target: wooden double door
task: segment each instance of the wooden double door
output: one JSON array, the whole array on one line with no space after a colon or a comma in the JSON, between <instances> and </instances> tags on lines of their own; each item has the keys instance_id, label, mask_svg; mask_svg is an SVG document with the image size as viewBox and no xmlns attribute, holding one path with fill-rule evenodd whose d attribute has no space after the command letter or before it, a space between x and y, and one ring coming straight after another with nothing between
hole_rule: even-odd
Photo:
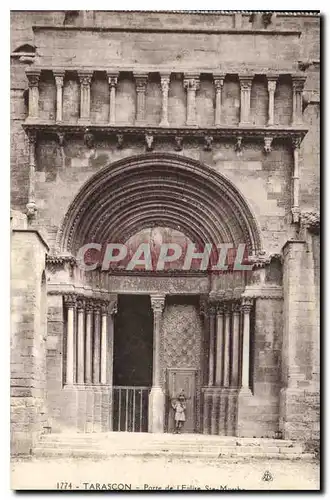
<instances>
[{"instance_id":1,"label":"wooden double door","mask_svg":"<svg viewBox=\"0 0 330 500\"><path fill-rule=\"evenodd\" d=\"M197 432L197 423L196 400L197 396L196 392L197 386L197 376L198 372L196 369L184 368L169 368L167 371L167 393L166 416L166 424L167 432L173 432L175 428L174 413L171 404L172 399L176 398L179 393L183 390L187 399L186 404L186 419L182 433L192 433Z\"/></svg>"}]
</instances>

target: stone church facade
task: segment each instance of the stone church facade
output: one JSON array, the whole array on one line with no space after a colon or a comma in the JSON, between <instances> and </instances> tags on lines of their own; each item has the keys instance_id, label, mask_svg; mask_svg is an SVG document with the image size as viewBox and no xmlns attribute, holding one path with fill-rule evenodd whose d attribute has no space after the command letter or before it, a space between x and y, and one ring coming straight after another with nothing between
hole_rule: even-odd
<instances>
[{"instance_id":1,"label":"stone church facade","mask_svg":"<svg viewBox=\"0 0 330 500\"><path fill-rule=\"evenodd\" d=\"M13 453L26 453L33 448L42 432L172 431L171 399L183 388L187 397L186 432L250 437L317 438L319 434L319 19L318 13L207 12L13 11L11 15L11 237L12 251L11 318L11 420ZM253 270L241 273L167 269L157 271L116 269L106 272L98 265L93 271L83 271L76 260L79 249L87 243L128 243L148 240L241 245L245 244Z\"/></svg>"}]
</instances>

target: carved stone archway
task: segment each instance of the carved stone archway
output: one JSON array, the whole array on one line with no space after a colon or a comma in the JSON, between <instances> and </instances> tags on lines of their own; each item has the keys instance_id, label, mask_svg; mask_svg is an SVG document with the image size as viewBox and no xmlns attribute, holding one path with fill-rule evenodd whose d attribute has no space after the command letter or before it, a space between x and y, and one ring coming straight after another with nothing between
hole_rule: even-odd
<instances>
[{"instance_id":1,"label":"carved stone archway","mask_svg":"<svg viewBox=\"0 0 330 500\"><path fill-rule=\"evenodd\" d=\"M246 243L250 255L254 255L261 251L261 239L256 220L246 200L232 182L210 167L198 161L178 155L166 153L150 153L122 159L105 167L89 179L81 189L69 207L57 235L57 252L75 255L82 244L93 242L123 242L142 229L152 226L164 226L180 230L198 244L230 242L235 245Z\"/></svg>"}]
</instances>

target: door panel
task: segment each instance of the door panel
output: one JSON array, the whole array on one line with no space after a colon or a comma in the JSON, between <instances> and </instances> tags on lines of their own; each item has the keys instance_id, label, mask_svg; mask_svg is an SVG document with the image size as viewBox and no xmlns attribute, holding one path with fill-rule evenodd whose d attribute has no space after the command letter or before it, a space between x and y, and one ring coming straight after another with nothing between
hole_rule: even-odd
<instances>
[{"instance_id":1,"label":"door panel","mask_svg":"<svg viewBox=\"0 0 330 500\"><path fill-rule=\"evenodd\" d=\"M183 390L187 398L186 405L186 419L183 430L184 433L191 433L196 432L196 384L197 370L195 369L181 368L177 369L167 369L167 428L168 432L173 432L175 427L174 420L174 411L171 406L171 399L176 397L183 388Z\"/></svg>"}]
</instances>

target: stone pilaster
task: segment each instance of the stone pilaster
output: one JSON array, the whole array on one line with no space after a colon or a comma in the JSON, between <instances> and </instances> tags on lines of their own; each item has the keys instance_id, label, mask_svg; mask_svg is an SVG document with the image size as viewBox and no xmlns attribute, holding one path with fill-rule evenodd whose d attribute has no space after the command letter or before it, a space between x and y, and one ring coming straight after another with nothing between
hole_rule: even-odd
<instances>
[{"instance_id":1,"label":"stone pilaster","mask_svg":"<svg viewBox=\"0 0 330 500\"><path fill-rule=\"evenodd\" d=\"M224 309L222 305L218 305L217 309L216 320L216 362L215 385L217 386L221 386L223 377L223 361L224 329Z\"/></svg>"},{"instance_id":2,"label":"stone pilaster","mask_svg":"<svg viewBox=\"0 0 330 500\"><path fill-rule=\"evenodd\" d=\"M240 355L239 357L240 341L240 306L237 302L232 305L232 360L230 385L235 388L239 386L239 378L240 370L239 361Z\"/></svg>"},{"instance_id":3,"label":"stone pilaster","mask_svg":"<svg viewBox=\"0 0 330 500\"><path fill-rule=\"evenodd\" d=\"M31 222L35 218L37 211L35 195L35 178L36 156L36 143L37 137L36 132L32 131L28 133L29 151L29 183L28 198L28 202L26 206L28 220Z\"/></svg>"},{"instance_id":4,"label":"stone pilaster","mask_svg":"<svg viewBox=\"0 0 330 500\"><path fill-rule=\"evenodd\" d=\"M83 298L78 298L77 303L77 384L84 384L85 380L85 319L85 302Z\"/></svg>"},{"instance_id":5,"label":"stone pilaster","mask_svg":"<svg viewBox=\"0 0 330 500\"><path fill-rule=\"evenodd\" d=\"M184 87L187 93L187 106L186 125L194 127L197 126L196 109L196 92L199 88L200 83L199 80L199 75L185 75L184 82Z\"/></svg>"},{"instance_id":6,"label":"stone pilaster","mask_svg":"<svg viewBox=\"0 0 330 500\"><path fill-rule=\"evenodd\" d=\"M224 325L224 358L223 387L229 387L230 379L230 321L231 313L230 306L226 304L224 311L225 318Z\"/></svg>"},{"instance_id":7,"label":"stone pilaster","mask_svg":"<svg viewBox=\"0 0 330 500\"><path fill-rule=\"evenodd\" d=\"M148 74L134 74L136 86L136 116L135 125L145 125L145 112L146 102L145 104L146 96L146 91L148 78Z\"/></svg>"},{"instance_id":8,"label":"stone pilaster","mask_svg":"<svg viewBox=\"0 0 330 500\"><path fill-rule=\"evenodd\" d=\"M96 385L100 384L100 353L101 349L100 340L100 315L101 305L98 300L93 304L94 316L94 324L93 347L93 384Z\"/></svg>"},{"instance_id":9,"label":"stone pilaster","mask_svg":"<svg viewBox=\"0 0 330 500\"><path fill-rule=\"evenodd\" d=\"M101 307L101 357L100 378L101 384L108 384L108 316L109 304L106 302L102 302Z\"/></svg>"},{"instance_id":10,"label":"stone pilaster","mask_svg":"<svg viewBox=\"0 0 330 500\"><path fill-rule=\"evenodd\" d=\"M168 98L169 92L170 78L170 74L160 74L161 80L162 102L162 114L161 119L160 126L164 127L168 127L169 126L168 115Z\"/></svg>"},{"instance_id":11,"label":"stone pilaster","mask_svg":"<svg viewBox=\"0 0 330 500\"><path fill-rule=\"evenodd\" d=\"M315 362L313 352L318 343L319 327L315 310L315 304L313 258L305 241L297 240L289 240L283 248L284 261L283 266L283 324L282 359L281 365L282 369L282 381L283 385L280 395L280 428L285 439L304 439L317 438L319 434L319 382L313 378L313 374Z\"/></svg>"},{"instance_id":12,"label":"stone pilaster","mask_svg":"<svg viewBox=\"0 0 330 500\"><path fill-rule=\"evenodd\" d=\"M93 304L91 300L87 300L85 308L86 308L86 334L85 347L86 351L85 360L85 380L87 384L92 384L92 363L93 341L92 337L93 323Z\"/></svg>"},{"instance_id":13,"label":"stone pilaster","mask_svg":"<svg viewBox=\"0 0 330 500\"><path fill-rule=\"evenodd\" d=\"M215 347L216 325L216 315L217 309L216 304L211 303L209 306L209 359L208 382L208 386L211 387L214 385L214 379L215 357Z\"/></svg>"},{"instance_id":14,"label":"stone pilaster","mask_svg":"<svg viewBox=\"0 0 330 500\"><path fill-rule=\"evenodd\" d=\"M215 126L220 126L221 124L221 114L222 96L222 92L224 81L224 75L214 75L215 95Z\"/></svg>"},{"instance_id":15,"label":"stone pilaster","mask_svg":"<svg viewBox=\"0 0 330 500\"><path fill-rule=\"evenodd\" d=\"M61 71L57 70L53 72L55 80L56 90L56 123L58 123L62 122L63 102L63 89L64 77L65 73L64 70Z\"/></svg>"},{"instance_id":16,"label":"stone pilaster","mask_svg":"<svg viewBox=\"0 0 330 500\"><path fill-rule=\"evenodd\" d=\"M30 70L26 72L28 80L29 92L29 99L28 120L34 120L38 119L39 109L39 86L40 70Z\"/></svg>"},{"instance_id":17,"label":"stone pilaster","mask_svg":"<svg viewBox=\"0 0 330 500\"><path fill-rule=\"evenodd\" d=\"M253 77L252 75L239 75L240 85L240 125L250 125L250 113L251 97L251 93Z\"/></svg>"},{"instance_id":18,"label":"stone pilaster","mask_svg":"<svg viewBox=\"0 0 330 500\"><path fill-rule=\"evenodd\" d=\"M79 123L88 123L90 120L90 113L91 91L91 83L93 72L91 71L83 71L78 73L80 84L80 118Z\"/></svg>"},{"instance_id":19,"label":"stone pilaster","mask_svg":"<svg viewBox=\"0 0 330 500\"><path fill-rule=\"evenodd\" d=\"M268 94L269 98L268 103L268 126L270 126L274 125L274 106L275 100L274 100L277 82L278 77L276 76L269 76L267 77L268 81Z\"/></svg>"},{"instance_id":20,"label":"stone pilaster","mask_svg":"<svg viewBox=\"0 0 330 500\"><path fill-rule=\"evenodd\" d=\"M292 121L293 126L297 125L301 125L303 122L303 103L302 99L304 87L305 82L306 78L305 76L292 76L293 98Z\"/></svg>"},{"instance_id":21,"label":"stone pilaster","mask_svg":"<svg viewBox=\"0 0 330 500\"><path fill-rule=\"evenodd\" d=\"M107 74L109 87L109 123L110 125L114 125L116 121L116 90L118 79L118 74L116 73L112 73L108 72Z\"/></svg>"},{"instance_id":22,"label":"stone pilaster","mask_svg":"<svg viewBox=\"0 0 330 500\"><path fill-rule=\"evenodd\" d=\"M292 213L292 220L295 224L299 222L300 210L300 200L299 202L300 194L300 172L299 174L300 166L300 157L299 152L301 143L301 139L298 137L292 138L293 160L292 187L292 207L291 211Z\"/></svg>"},{"instance_id":23,"label":"stone pilaster","mask_svg":"<svg viewBox=\"0 0 330 500\"><path fill-rule=\"evenodd\" d=\"M165 396L161 386L161 332L162 314L165 302L165 296L157 295L151 295L151 305L153 312L153 377L152 388L149 397L149 415L148 422L149 432L155 433L164 431L164 420Z\"/></svg>"},{"instance_id":24,"label":"stone pilaster","mask_svg":"<svg viewBox=\"0 0 330 500\"><path fill-rule=\"evenodd\" d=\"M67 310L67 320L66 343L66 385L73 385L75 382L74 358L75 340L75 327L74 316L76 304L76 295L65 295L64 300L65 306Z\"/></svg>"},{"instance_id":25,"label":"stone pilaster","mask_svg":"<svg viewBox=\"0 0 330 500\"><path fill-rule=\"evenodd\" d=\"M243 325L242 348L242 389L245 390L250 391L250 314L252 307L253 303L252 299L246 298L242 300Z\"/></svg>"}]
</instances>

